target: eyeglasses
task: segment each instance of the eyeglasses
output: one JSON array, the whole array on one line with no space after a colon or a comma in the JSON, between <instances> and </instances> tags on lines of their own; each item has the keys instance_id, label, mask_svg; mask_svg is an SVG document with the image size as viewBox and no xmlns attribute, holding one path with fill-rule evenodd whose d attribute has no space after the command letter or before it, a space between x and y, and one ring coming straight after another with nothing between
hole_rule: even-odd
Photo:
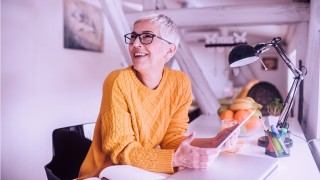
<instances>
[{"instance_id":1,"label":"eyeglasses","mask_svg":"<svg viewBox=\"0 0 320 180\"><path fill-rule=\"evenodd\" d=\"M134 33L129 33L124 35L125 39L125 43L128 44L132 45L138 36L140 41L140 42L145 45L151 44L154 38L155 37L156 37L162 40L168 42L166 43L172 44L172 43L154 34L150 33L144 33L140 34Z\"/></svg>"}]
</instances>

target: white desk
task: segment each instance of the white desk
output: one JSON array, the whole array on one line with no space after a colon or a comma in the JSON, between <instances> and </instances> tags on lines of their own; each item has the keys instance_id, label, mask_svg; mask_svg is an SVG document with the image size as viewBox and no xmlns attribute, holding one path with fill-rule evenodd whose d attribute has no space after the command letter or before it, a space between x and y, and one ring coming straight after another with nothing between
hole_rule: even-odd
<instances>
[{"instance_id":1,"label":"white desk","mask_svg":"<svg viewBox=\"0 0 320 180\"><path fill-rule=\"evenodd\" d=\"M313 158L310 150L305 139L305 137L297 120L291 119L289 120L290 125L289 129L291 132L291 138L293 141L293 146L290 150L290 156L288 157L277 158L278 160L278 168L267 178L276 180L283 179L296 179L300 180L309 179L309 180L320 179L320 174ZM216 135L220 130L220 124L218 116L214 115L202 115L190 123L188 132L185 134L187 135L196 130L196 137L211 137ZM236 153L257 156L261 156L270 157L272 156L265 155L265 149L257 145L257 139L265 134L261 128L261 133L248 137L240 137L240 141L241 140L245 142L245 147ZM295 136L297 136L304 138L302 139Z\"/></svg>"}]
</instances>

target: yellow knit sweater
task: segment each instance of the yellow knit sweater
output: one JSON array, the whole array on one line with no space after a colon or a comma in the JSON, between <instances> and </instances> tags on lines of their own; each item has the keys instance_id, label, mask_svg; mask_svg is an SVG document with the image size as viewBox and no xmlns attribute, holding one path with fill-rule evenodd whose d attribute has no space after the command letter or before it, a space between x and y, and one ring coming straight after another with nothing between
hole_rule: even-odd
<instances>
[{"instance_id":1,"label":"yellow knit sweater","mask_svg":"<svg viewBox=\"0 0 320 180\"><path fill-rule=\"evenodd\" d=\"M186 138L184 134L187 130L189 121L188 112L192 99L192 93L189 79L184 73L166 68L164 70L162 79L158 87L154 90L148 88L141 83L134 74L132 66L125 69L114 71L106 78L103 88L103 94L100 112L96 124L92 144L86 157L81 167L79 175L80 179L89 177L98 176L101 170L111 165L118 164L124 164L131 165L151 171L169 173L173 173L172 161L174 150L178 148L182 140ZM161 148L157 148L159 144Z\"/></svg>"}]
</instances>

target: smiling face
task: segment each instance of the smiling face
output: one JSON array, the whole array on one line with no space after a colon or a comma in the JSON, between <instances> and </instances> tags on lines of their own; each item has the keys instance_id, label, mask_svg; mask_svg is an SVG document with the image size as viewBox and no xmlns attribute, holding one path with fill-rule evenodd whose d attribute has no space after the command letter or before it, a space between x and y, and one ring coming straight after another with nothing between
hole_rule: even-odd
<instances>
[{"instance_id":1,"label":"smiling face","mask_svg":"<svg viewBox=\"0 0 320 180\"><path fill-rule=\"evenodd\" d=\"M139 38L137 38L132 45L129 45L129 51L133 64L134 69L135 69L141 73L146 72L144 73L151 72L162 72L165 64L169 59L172 55L175 49L175 45L166 42L154 36L152 43L145 45L140 42ZM151 33L157 35L155 36L160 36L160 32L158 28L152 23L148 21L143 21L136 23L134 27L133 32L137 34L146 33Z\"/></svg>"}]
</instances>

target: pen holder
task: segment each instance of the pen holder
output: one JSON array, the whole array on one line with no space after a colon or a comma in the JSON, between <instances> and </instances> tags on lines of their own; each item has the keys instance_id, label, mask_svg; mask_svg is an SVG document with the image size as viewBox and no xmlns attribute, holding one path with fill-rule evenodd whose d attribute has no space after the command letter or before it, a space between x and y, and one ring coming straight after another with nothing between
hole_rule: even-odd
<instances>
[{"instance_id":1,"label":"pen holder","mask_svg":"<svg viewBox=\"0 0 320 180\"><path fill-rule=\"evenodd\" d=\"M286 143L285 142L286 139L290 139L290 132L288 131L287 133L280 135L281 136L277 138L277 136L273 133L268 131L267 133L266 131L265 142L265 154L277 158L290 156L290 145Z\"/></svg>"}]
</instances>

